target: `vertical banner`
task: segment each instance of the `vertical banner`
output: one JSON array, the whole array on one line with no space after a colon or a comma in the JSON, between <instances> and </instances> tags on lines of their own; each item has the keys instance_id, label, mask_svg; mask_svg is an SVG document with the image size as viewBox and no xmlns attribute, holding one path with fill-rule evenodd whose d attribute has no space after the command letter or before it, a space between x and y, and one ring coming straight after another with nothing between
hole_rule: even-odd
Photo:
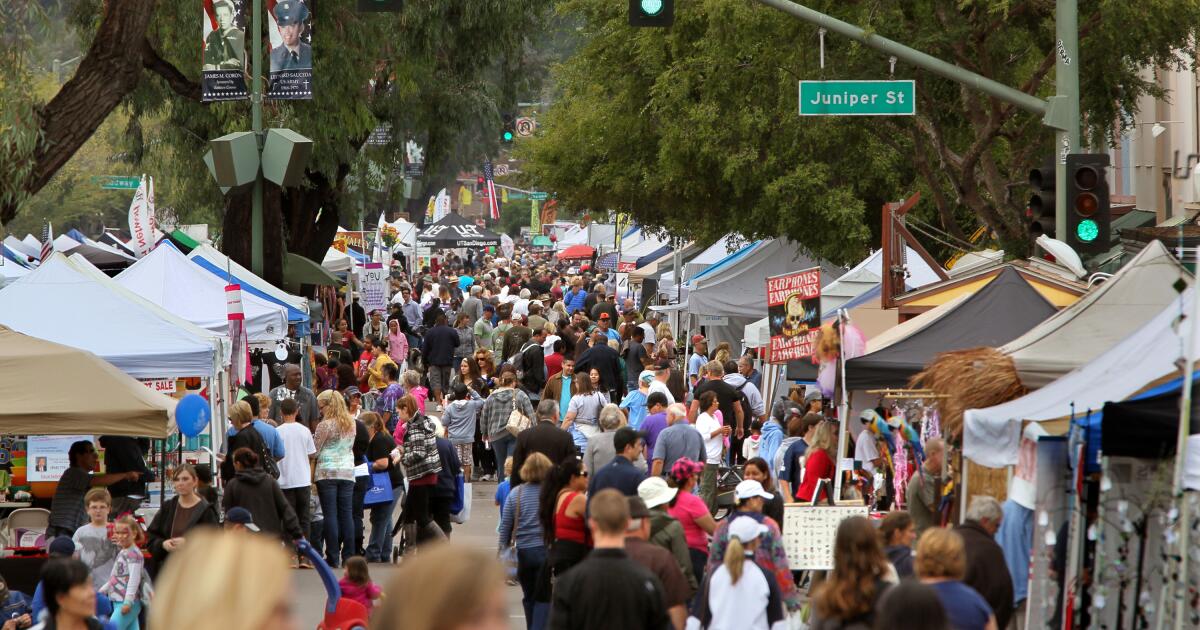
<instances>
[{"instance_id":1,"label":"vertical banner","mask_svg":"<svg viewBox=\"0 0 1200 630\"><path fill-rule=\"evenodd\" d=\"M154 247L154 227L148 200L148 184L144 175L140 184L136 190L128 212L128 220L131 236L130 246L139 258L147 255Z\"/></svg>"},{"instance_id":2,"label":"vertical banner","mask_svg":"<svg viewBox=\"0 0 1200 630\"><path fill-rule=\"evenodd\" d=\"M620 250L624 232L629 226L631 222L631 218L629 214L625 213L618 213L616 217L614 248Z\"/></svg>"},{"instance_id":3,"label":"vertical banner","mask_svg":"<svg viewBox=\"0 0 1200 630\"><path fill-rule=\"evenodd\" d=\"M515 250L515 245L512 237L505 233L501 233L501 251L506 259L512 260Z\"/></svg>"},{"instance_id":4,"label":"vertical banner","mask_svg":"<svg viewBox=\"0 0 1200 630\"><path fill-rule=\"evenodd\" d=\"M449 193L444 187L439 192L436 198L435 209L433 219L435 222L440 221L451 212L451 201Z\"/></svg>"},{"instance_id":5,"label":"vertical banner","mask_svg":"<svg viewBox=\"0 0 1200 630\"><path fill-rule=\"evenodd\" d=\"M820 267L771 277L767 279L768 323L771 332L769 362L778 364L812 355L821 320L820 306L821 286Z\"/></svg>"},{"instance_id":6,"label":"vertical banner","mask_svg":"<svg viewBox=\"0 0 1200 630\"><path fill-rule=\"evenodd\" d=\"M530 233L531 237L541 234L541 213L538 200L531 200L532 205L531 210Z\"/></svg>"},{"instance_id":7,"label":"vertical banner","mask_svg":"<svg viewBox=\"0 0 1200 630\"><path fill-rule=\"evenodd\" d=\"M246 24L245 0L201 0L203 16L202 37L203 44L201 84L201 100L205 102L243 100L250 98L246 80L245 28Z\"/></svg>"},{"instance_id":8,"label":"vertical banner","mask_svg":"<svg viewBox=\"0 0 1200 630\"><path fill-rule=\"evenodd\" d=\"M388 272L381 263L368 263L358 269L359 281L360 304L367 313L377 310L386 310L388 302Z\"/></svg>"},{"instance_id":9,"label":"vertical banner","mask_svg":"<svg viewBox=\"0 0 1200 630\"><path fill-rule=\"evenodd\" d=\"M267 98L279 100L308 100L312 98L312 76L311 15L308 7L303 0L267 0L270 39L271 49L269 57L270 67Z\"/></svg>"}]
</instances>

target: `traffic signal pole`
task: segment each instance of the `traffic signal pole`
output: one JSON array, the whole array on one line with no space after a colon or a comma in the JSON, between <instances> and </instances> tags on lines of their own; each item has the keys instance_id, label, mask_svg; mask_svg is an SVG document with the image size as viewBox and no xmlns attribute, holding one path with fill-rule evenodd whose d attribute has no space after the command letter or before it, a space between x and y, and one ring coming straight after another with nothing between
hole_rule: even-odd
<instances>
[{"instance_id":1,"label":"traffic signal pole","mask_svg":"<svg viewBox=\"0 0 1200 630\"><path fill-rule=\"evenodd\" d=\"M1040 115L1044 125L1055 130L1056 182L1056 233L1061 238L1066 228L1066 155L1080 151L1080 113L1078 97L1078 33L1077 0L1056 0L1056 95L1046 100L1011 87L807 7L787 0L756 0L762 4L780 10L797 18L853 40L934 74L987 94L1030 113Z\"/></svg>"}]
</instances>

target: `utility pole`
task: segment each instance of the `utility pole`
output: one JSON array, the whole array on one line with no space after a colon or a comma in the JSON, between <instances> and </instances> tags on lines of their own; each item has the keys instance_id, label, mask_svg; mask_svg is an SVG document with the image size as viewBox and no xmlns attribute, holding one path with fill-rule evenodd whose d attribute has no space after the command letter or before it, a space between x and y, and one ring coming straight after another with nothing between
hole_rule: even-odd
<instances>
[{"instance_id":1,"label":"utility pole","mask_svg":"<svg viewBox=\"0 0 1200 630\"><path fill-rule=\"evenodd\" d=\"M252 26L253 54L251 62L252 85L251 94L252 118L252 130L260 155L264 145L262 114L262 35L261 15L262 11L262 0L254 0L253 5ZM260 167L257 172L252 193L251 240L251 271L261 278L264 274L264 240L263 195L264 185L262 171Z\"/></svg>"}]
</instances>

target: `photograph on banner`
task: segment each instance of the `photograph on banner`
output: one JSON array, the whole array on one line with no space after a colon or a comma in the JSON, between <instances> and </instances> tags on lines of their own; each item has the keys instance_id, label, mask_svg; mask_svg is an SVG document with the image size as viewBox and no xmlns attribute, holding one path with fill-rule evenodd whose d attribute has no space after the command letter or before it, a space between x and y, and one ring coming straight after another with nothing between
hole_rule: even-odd
<instances>
[{"instance_id":1,"label":"photograph on banner","mask_svg":"<svg viewBox=\"0 0 1200 630\"><path fill-rule=\"evenodd\" d=\"M268 28L271 49L269 57L270 67L267 98L279 100L307 100L312 98L312 40L311 25L312 17L309 6L302 0L267 0Z\"/></svg>"},{"instance_id":2,"label":"photograph on banner","mask_svg":"<svg viewBox=\"0 0 1200 630\"><path fill-rule=\"evenodd\" d=\"M821 315L820 310L821 280L820 267L769 277L767 283L768 319L771 339L769 361L776 364L811 356L820 328Z\"/></svg>"},{"instance_id":3,"label":"photograph on banner","mask_svg":"<svg viewBox=\"0 0 1200 630\"><path fill-rule=\"evenodd\" d=\"M62 436L36 436L30 435L27 440L27 480L33 482L57 482L70 466L69 455L70 446L74 443L80 441L93 441L93 436L88 435Z\"/></svg>"},{"instance_id":4,"label":"photograph on banner","mask_svg":"<svg viewBox=\"0 0 1200 630\"><path fill-rule=\"evenodd\" d=\"M201 85L201 98L203 102L245 100L249 97L246 79L246 20L245 0L201 0L203 16L202 39L203 43Z\"/></svg>"},{"instance_id":5,"label":"photograph on banner","mask_svg":"<svg viewBox=\"0 0 1200 630\"><path fill-rule=\"evenodd\" d=\"M405 142L404 161L404 173L406 177L415 178L421 178L424 174L425 152L421 143L414 139L410 139Z\"/></svg>"},{"instance_id":6,"label":"photograph on banner","mask_svg":"<svg viewBox=\"0 0 1200 630\"><path fill-rule=\"evenodd\" d=\"M368 313L377 310L386 311L389 297L388 292L388 272L381 263L368 263L358 269L359 279L359 305Z\"/></svg>"}]
</instances>

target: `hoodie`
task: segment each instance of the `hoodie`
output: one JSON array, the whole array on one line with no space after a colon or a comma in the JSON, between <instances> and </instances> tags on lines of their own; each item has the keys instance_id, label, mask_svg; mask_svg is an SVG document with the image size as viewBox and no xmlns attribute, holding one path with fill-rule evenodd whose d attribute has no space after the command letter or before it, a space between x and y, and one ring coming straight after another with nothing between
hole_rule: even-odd
<instances>
[{"instance_id":1,"label":"hoodie","mask_svg":"<svg viewBox=\"0 0 1200 630\"><path fill-rule=\"evenodd\" d=\"M442 414L441 421L446 430L446 435L452 444L470 444L474 442L478 413L486 401L470 389L470 399L453 401L448 404Z\"/></svg>"},{"instance_id":2,"label":"hoodie","mask_svg":"<svg viewBox=\"0 0 1200 630\"><path fill-rule=\"evenodd\" d=\"M776 453L781 443L785 436L785 432L782 426L775 418L770 418L763 426L758 451L758 456L764 459L772 469L772 476L775 477L776 470L773 465Z\"/></svg>"},{"instance_id":3,"label":"hoodie","mask_svg":"<svg viewBox=\"0 0 1200 630\"><path fill-rule=\"evenodd\" d=\"M281 535L285 534L294 540L304 537L295 512L284 496L276 480L260 468L238 471L226 486L222 502L223 511L227 513L232 507L244 507L252 514L254 524L262 531Z\"/></svg>"},{"instance_id":4,"label":"hoodie","mask_svg":"<svg viewBox=\"0 0 1200 630\"><path fill-rule=\"evenodd\" d=\"M725 374L722 380L731 387L745 395L749 404L754 418L761 418L766 412L765 407L765 403L759 390L743 376L739 373ZM747 418L745 423L748 429L751 419Z\"/></svg>"}]
</instances>

